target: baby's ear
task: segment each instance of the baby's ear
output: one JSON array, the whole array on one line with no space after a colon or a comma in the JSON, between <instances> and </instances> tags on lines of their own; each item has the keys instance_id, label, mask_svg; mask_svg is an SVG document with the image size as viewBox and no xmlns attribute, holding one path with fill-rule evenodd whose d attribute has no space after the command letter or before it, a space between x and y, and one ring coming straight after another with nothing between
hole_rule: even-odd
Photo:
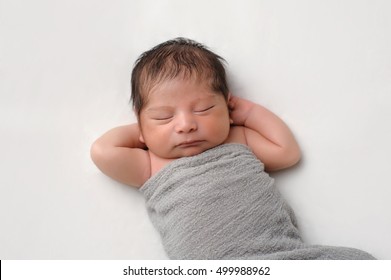
<instances>
[{"instance_id":1,"label":"baby's ear","mask_svg":"<svg viewBox=\"0 0 391 280\"><path fill-rule=\"evenodd\" d=\"M228 93L227 104L229 112L230 118L229 117L230 124L233 124L233 119L231 117L231 113L233 109L231 102L232 96L231 92Z\"/></svg>"},{"instance_id":2,"label":"baby's ear","mask_svg":"<svg viewBox=\"0 0 391 280\"><path fill-rule=\"evenodd\" d=\"M145 144L145 141L142 134L140 133L139 137L139 141L144 144Z\"/></svg>"},{"instance_id":3,"label":"baby's ear","mask_svg":"<svg viewBox=\"0 0 391 280\"><path fill-rule=\"evenodd\" d=\"M231 91L230 93L229 91L227 98L228 103L229 103L232 97Z\"/></svg>"},{"instance_id":4,"label":"baby's ear","mask_svg":"<svg viewBox=\"0 0 391 280\"><path fill-rule=\"evenodd\" d=\"M138 138L141 143L145 144L145 141L141 130L141 126L138 120L138 126L139 124L138 128L139 126L139 138Z\"/></svg>"},{"instance_id":5,"label":"baby's ear","mask_svg":"<svg viewBox=\"0 0 391 280\"><path fill-rule=\"evenodd\" d=\"M232 102L233 96L230 91L228 94L227 100L227 104L230 111L233 109L233 104Z\"/></svg>"}]
</instances>

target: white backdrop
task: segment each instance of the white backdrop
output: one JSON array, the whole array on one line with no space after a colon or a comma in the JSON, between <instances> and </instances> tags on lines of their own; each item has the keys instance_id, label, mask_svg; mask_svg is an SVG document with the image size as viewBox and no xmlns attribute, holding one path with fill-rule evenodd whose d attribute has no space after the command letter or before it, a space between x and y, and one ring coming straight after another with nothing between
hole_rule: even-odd
<instances>
[{"instance_id":1,"label":"white backdrop","mask_svg":"<svg viewBox=\"0 0 391 280\"><path fill-rule=\"evenodd\" d=\"M303 159L295 168L274 174L278 186L297 214L300 228L307 243L348 246L364 249L381 259L391 259L391 160L391 2L384 0L273 0L222 1L204 0L131 1L127 0L0 0L0 237L0 259L166 259L158 236L149 221L141 194L102 175L89 159L89 147L94 140L111 127L134 122L135 118L128 103L130 91L130 74L134 61L142 52L163 41L180 36L188 37L204 43L227 60L232 92L265 105L284 119L292 129L302 147Z\"/></svg>"}]
</instances>

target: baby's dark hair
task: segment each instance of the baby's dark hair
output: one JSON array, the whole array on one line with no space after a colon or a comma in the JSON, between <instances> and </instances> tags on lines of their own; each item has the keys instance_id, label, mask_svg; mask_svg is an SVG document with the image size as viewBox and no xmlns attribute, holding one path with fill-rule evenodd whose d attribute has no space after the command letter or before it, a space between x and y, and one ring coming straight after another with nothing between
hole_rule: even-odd
<instances>
[{"instance_id":1,"label":"baby's dark hair","mask_svg":"<svg viewBox=\"0 0 391 280\"><path fill-rule=\"evenodd\" d=\"M150 90L160 82L164 80L169 80L180 76L182 78L194 78L207 81L213 91L224 96L227 101L229 92L224 65L225 60L221 57L211 51L205 46L192 40L184 38L177 38L160 44L150 50L143 53L137 60L133 69L131 79L131 98L136 115L139 116L140 112L146 103Z\"/></svg>"}]
</instances>

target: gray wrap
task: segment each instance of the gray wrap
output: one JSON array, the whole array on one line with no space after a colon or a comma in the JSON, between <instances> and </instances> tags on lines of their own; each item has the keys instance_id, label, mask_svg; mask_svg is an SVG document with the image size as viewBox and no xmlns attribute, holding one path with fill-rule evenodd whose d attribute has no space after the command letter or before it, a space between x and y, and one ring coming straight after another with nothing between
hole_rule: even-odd
<instances>
[{"instance_id":1,"label":"gray wrap","mask_svg":"<svg viewBox=\"0 0 391 280\"><path fill-rule=\"evenodd\" d=\"M274 185L274 181L264 170L264 166L245 145L238 144L224 144L192 157L179 158L166 166L144 184L140 190L144 194L151 221L160 233L165 250L171 259L373 259L371 255L356 249L340 247L318 246L305 245L300 237L292 210L285 202Z\"/></svg>"}]
</instances>

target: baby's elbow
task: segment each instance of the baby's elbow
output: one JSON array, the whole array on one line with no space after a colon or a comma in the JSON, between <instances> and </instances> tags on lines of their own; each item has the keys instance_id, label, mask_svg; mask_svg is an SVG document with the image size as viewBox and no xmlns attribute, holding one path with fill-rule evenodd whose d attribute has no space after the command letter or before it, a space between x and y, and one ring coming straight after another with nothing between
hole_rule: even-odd
<instances>
[{"instance_id":1,"label":"baby's elbow","mask_svg":"<svg viewBox=\"0 0 391 280\"><path fill-rule=\"evenodd\" d=\"M96 140L91 146L90 151L90 156L92 160L95 164L95 165L99 166L102 159L104 153L102 148Z\"/></svg>"},{"instance_id":2,"label":"baby's elbow","mask_svg":"<svg viewBox=\"0 0 391 280\"><path fill-rule=\"evenodd\" d=\"M287 146L284 150L285 165L286 167L290 167L296 164L300 161L301 157L301 153L299 145L298 146L296 142L288 147Z\"/></svg>"},{"instance_id":3,"label":"baby's elbow","mask_svg":"<svg viewBox=\"0 0 391 280\"><path fill-rule=\"evenodd\" d=\"M274 157L273 155L273 160L266 162L265 163L265 167L267 172L273 172L285 169L290 167L296 164L300 161L301 157L301 153L299 149L294 149L282 148L275 152Z\"/></svg>"},{"instance_id":4,"label":"baby's elbow","mask_svg":"<svg viewBox=\"0 0 391 280\"><path fill-rule=\"evenodd\" d=\"M286 167L290 167L296 164L300 161L301 157L301 152L299 147L295 147L290 149L286 152Z\"/></svg>"},{"instance_id":5,"label":"baby's elbow","mask_svg":"<svg viewBox=\"0 0 391 280\"><path fill-rule=\"evenodd\" d=\"M276 171L288 168L293 166L299 162L301 158L301 153L299 148L289 148L281 149L278 154L277 152L276 158L278 158L277 163L274 167L273 167L268 171Z\"/></svg>"}]
</instances>

